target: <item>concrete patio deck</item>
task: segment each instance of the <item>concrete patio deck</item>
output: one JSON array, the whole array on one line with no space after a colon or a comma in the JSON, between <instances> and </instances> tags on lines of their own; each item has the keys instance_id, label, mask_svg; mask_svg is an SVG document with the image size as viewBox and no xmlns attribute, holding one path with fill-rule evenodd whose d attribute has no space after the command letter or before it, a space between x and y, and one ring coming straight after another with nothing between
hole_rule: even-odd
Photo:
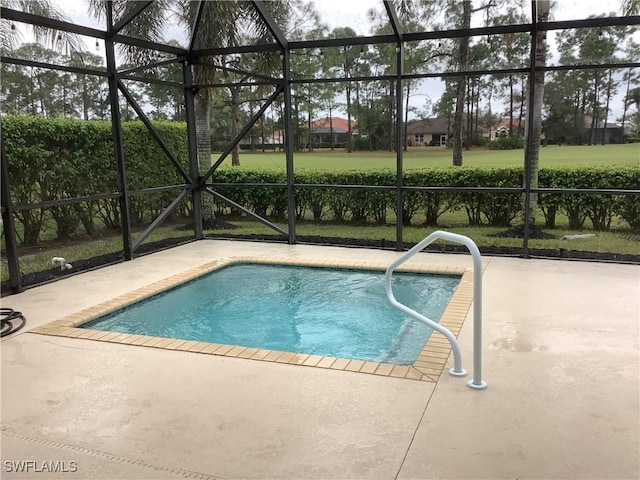
<instances>
[{"instance_id":1,"label":"concrete patio deck","mask_svg":"<svg viewBox=\"0 0 640 480\"><path fill-rule=\"evenodd\" d=\"M386 251L227 241L200 241L70 278L2 299L2 305L24 312L28 322L24 330L1 341L2 369L2 478L127 479L183 478L336 479L518 478L635 479L640 478L640 360L639 356L640 266L484 257L484 376L489 388L475 392L462 379L443 374L436 383L324 369L28 333L30 329L210 261L236 255L289 255L296 258L326 258L390 262L400 254ZM471 266L471 256L420 253L412 261L429 265ZM459 337L465 366L471 372L473 321L469 313ZM38 472L54 464L69 472ZM30 462L29 471L17 472L19 461Z\"/></svg>"}]
</instances>

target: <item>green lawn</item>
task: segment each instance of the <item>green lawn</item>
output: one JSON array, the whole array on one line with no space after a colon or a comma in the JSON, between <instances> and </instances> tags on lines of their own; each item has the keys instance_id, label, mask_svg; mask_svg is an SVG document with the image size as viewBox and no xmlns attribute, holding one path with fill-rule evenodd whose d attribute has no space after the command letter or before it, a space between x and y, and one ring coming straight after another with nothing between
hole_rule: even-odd
<instances>
[{"instance_id":1,"label":"green lawn","mask_svg":"<svg viewBox=\"0 0 640 480\"><path fill-rule=\"evenodd\" d=\"M607 253L640 255L640 237L636 234L626 231L596 232L588 230L578 232L560 228L546 231L554 235L556 239L540 240L530 240L529 247L535 249L560 249ZM395 241L395 224L357 226L329 224L317 224L306 222L296 225L296 235L301 236L314 236L361 239L379 241L383 239L391 246ZM472 238L479 247L512 247L523 248L523 239L493 237L492 235L505 230L505 228L485 226L477 227L443 225L437 228L417 226L403 227L403 241L416 244L433 231L439 229L450 231ZM233 230L214 230L206 232L230 237L238 235L278 235L275 231L257 222L243 219L229 221L240 228ZM563 235L571 235L578 233L595 234L591 237L572 241L562 240ZM275 223L286 231L287 227L284 223Z\"/></svg>"},{"instance_id":2,"label":"green lawn","mask_svg":"<svg viewBox=\"0 0 640 480\"><path fill-rule=\"evenodd\" d=\"M640 144L623 144L625 145L569 146L549 146L541 148L540 159L540 166L596 166L601 165L640 166ZM294 154L295 169L316 169L327 170L396 168L396 154L392 152L356 152L348 153L344 150L333 150L323 149L312 152L302 152ZM464 165L473 167L486 166L522 166L524 161L524 150L509 150L505 151L478 149L463 152ZM449 167L452 162L452 150L440 147L415 147L404 153L404 169L411 169L429 167ZM240 152L240 164L250 168L285 169L285 155L281 152L268 152ZM230 166L231 160L229 156L224 162L222 166ZM211 156L215 162L220 154L215 154Z\"/></svg>"}]
</instances>

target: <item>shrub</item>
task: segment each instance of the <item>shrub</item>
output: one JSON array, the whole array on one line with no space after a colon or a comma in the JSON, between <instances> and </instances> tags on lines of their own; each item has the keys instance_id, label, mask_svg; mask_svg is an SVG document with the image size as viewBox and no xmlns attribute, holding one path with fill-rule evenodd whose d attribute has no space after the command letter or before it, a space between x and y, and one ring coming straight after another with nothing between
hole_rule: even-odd
<instances>
[{"instance_id":1,"label":"shrub","mask_svg":"<svg viewBox=\"0 0 640 480\"><path fill-rule=\"evenodd\" d=\"M517 135L510 135L512 136L498 137L496 140L489 142L488 146L490 150L505 150L520 149L524 148L524 142L523 138Z\"/></svg>"},{"instance_id":2,"label":"shrub","mask_svg":"<svg viewBox=\"0 0 640 480\"><path fill-rule=\"evenodd\" d=\"M3 140L5 144L13 205L27 205L40 202L88 196L119 191L114 155L111 123L103 121L87 121L65 118L48 118L29 116L5 116L2 120ZM15 214L24 229L23 244L37 244L48 215L55 223L58 237L63 238L75 233L80 224L88 235L94 234L94 218L99 218L108 227L119 227L121 220L118 201L114 199L104 199L43 209L23 210ZM125 122L122 126L127 182L129 190L184 183L184 181L145 126L140 122ZM171 192L162 194L130 196L132 223L146 221L166 207L176 195ZM188 160L185 123L155 122L154 126L184 166Z\"/></svg>"}]
</instances>

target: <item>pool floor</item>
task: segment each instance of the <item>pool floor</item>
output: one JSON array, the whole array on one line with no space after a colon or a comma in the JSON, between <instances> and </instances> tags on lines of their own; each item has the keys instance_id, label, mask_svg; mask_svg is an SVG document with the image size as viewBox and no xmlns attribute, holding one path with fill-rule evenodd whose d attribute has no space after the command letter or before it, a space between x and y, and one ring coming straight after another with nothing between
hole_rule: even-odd
<instances>
[{"instance_id":1,"label":"pool floor","mask_svg":"<svg viewBox=\"0 0 640 480\"><path fill-rule=\"evenodd\" d=\"M214 261L184 272L54 321L32 330L35 333L141 346L249 359L340 370L434 382L438 379L451 352L449 342L437 332L431 334L413 364L401 366L389 363L341 358L323 355L308 354L233 345L157 337L145 335L111 332L78 327L94 320L223 267L236 264L251 263L364 270L384 271L387 265L370 262L303 261L287 258L237 256ZM439 323L457 336L461 328L472 301L473 291L472 270L458 267L446 267L414 266L405 263L398 271L417 273L429 273L461 276L460 281L441 317Z\"/></svg>"}]
</instances>

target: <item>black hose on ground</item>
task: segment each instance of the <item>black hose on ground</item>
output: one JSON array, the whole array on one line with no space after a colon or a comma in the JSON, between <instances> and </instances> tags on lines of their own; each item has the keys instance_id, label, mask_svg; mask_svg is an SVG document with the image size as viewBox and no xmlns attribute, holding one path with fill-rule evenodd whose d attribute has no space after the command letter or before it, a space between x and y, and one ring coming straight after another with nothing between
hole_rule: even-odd
<instances>
[{"instance_id":1,"label":"black hose on ground","mask_svg":"<svg viewBox=\"0 0 640 480\"><path fill-rule=\"evenodd\" d=\"M4 337L16 332L24 326L26 322L25 318L21 312L17 312L10 308L0 308L0 337Z\"/></svg>"}]
</instances>

